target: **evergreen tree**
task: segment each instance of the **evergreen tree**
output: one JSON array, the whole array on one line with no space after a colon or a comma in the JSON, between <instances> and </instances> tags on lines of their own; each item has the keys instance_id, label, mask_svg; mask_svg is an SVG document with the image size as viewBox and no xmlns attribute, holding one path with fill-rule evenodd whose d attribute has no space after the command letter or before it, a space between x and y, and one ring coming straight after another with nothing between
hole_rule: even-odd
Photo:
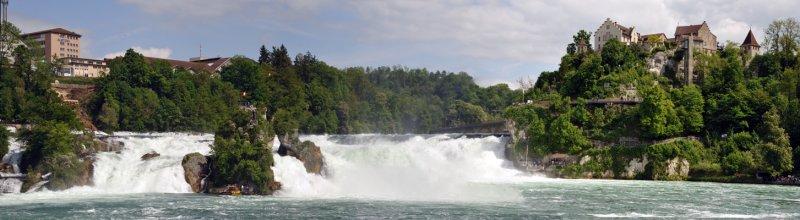
<instances>
[{"instance_id":1,"label":"evergreen tree","mask_svg":"<svg viewBox=\"0 0 800 220\"><path fill-rule=\"evenodd\" d=\"M284 45L279 46L281 47L273 47L271 54L271 63L274 68L279 69L285 69L291 66L292 62L287 49Z\"/></svg>"},{"instance_id":2,"label":"evergreen tree","mask_svg":"<svg viewBox=\"0 0 800 220\"><path fill-rule=\"evenodd\" d=\"M760 133L765 143L762 146L764 162L765 162L765 169L770 175L775 176L791 171L793 168L792 149L789 144L789 138L784 129L780 125L780 117L776 108L771 108L763 117L763 123L760 129Z\"/></svg>"},{"instance_id":3,"label":"evergreen tree","mask_svg":"<svg viewBox=\"0 0 800 220\"><path fill-rule=\"evenodd\" d=\"M269 64L272 62L270 53L265 46L266 45L262 45L260 48L259 53L258 63L261 64Z\"/></svg>"}]
</instances>

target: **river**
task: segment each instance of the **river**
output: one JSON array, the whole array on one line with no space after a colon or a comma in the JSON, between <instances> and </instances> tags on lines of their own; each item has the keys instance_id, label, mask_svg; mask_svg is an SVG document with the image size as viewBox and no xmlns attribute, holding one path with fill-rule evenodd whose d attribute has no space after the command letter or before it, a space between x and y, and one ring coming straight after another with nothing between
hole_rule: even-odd
<instances>
[{"instance_id":1,"label":"river","mask_svg":"<svg viewBox=\"0 0 800 220\"><path fill-rule=\"evenodd\" d=\"M214 136L169 133L153 134L118 133L116 139L125 143L125 149L119 153L100 153L95 166L95 186L73 188L66 191L0 195L0 219L85 218L321 218L549 218L657 217L676 218L800 218L800 187L684 182L552 179L523 173L513 169L502 155L505 140L496 137L476 138L459 138L447 135L395 135L301 136L302 140L311 140L321 147L327 163L323 176L307 174L299 160L275 155L275 177L284 187L273 196L215 196L190 193L189 185L184 181L180 162L184 154L195 152L208 153ZM162 155L147 161L141 161L140 156L152 150Z\"/></svg>"}]
</instances>

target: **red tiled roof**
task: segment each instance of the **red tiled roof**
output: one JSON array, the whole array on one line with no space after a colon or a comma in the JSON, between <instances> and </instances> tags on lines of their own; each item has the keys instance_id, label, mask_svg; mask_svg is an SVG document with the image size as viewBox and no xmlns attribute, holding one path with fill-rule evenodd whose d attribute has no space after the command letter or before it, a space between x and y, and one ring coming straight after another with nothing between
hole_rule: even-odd
<instances>
[{"instance_id":1,"label":"red tiled roof","mask_svg":"<svg viewBox=\"0 0 800 220\"><path fill-rule=\"evenodd\" d=\"M220 67L227 63L230 58L228 57L216 57L212 58L209 58L197 60L193 60L189 62L197 63L201 63L205 65L209 68L214 71L218 71Z\"/></svg>"},{"instance_id":2,"label":"red tiled roof","mask_svg":"<svg viewBox=\"0 0 800 220\"><path fill-rule=\"evenodd\" d=\"M178 68L179 67L197 72L205 71L214 73L214 69L212 69L207 65L203 63L201 63L186 61L167 59L151 57L145 57L145 58L148 62L165 61L169 64L174 68Z\"/></svg>"},{"instance_id":3,"label":"red tiled roof","mask_svg":"<svg viewBox=\"0 0 800 220\"><path fill-rule=\"evenodd\" d=\"M630 28L623 26L615 22L614 24L622 31L623 35L629 38L631 37L632 32L633 28L632 27Z\"/></svg>"},{"instance_id":4,"label":"red tiled roof","mask_svg":"<svg viewBox=\"0 0 800 220\"><path fill-rule=\"evenodd\" d=\"M753 30L750 30L747 35L745 39L742 44L742 46L754 46L759 47L760 45L758 44L756 39L752 31Z\"/></svg>"},{"instance_id":5,"label":"red tiled roof","mask_svg":"<svg viewBox=\"0 0 800 220\"><path fill-rule=\"evenodd\" d=\"M54 33L70 35L74 36L81 37L81 35L77 33L61 28L54 28L52 29L51 29L27 33L20 36L24 36L22 37L33 35L45 33Z\"/></svg>"},{"instance_id":6,"label":"red tiled roof","mask_svg":"<svg viewBox=\"0 0 800 220\"><path fill-rule=\"evenodd\" d=\"M698 25L678 26L676 27L675 36L686 35L693 34L697 34L704 24L705 26L706 24L706 22L702 22L704 23Z\"/></svg>"}]
</instances>

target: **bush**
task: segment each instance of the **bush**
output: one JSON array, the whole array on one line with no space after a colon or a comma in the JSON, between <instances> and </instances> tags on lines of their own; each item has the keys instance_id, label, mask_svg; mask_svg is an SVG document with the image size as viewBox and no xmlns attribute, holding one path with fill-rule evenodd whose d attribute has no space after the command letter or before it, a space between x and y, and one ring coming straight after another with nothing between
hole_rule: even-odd
<instances>
[{"instance_id":1,"label":"bush","mask_svg":"<svg viewBox=\"0 0 800 220\"><path fill-rule=\"evenodd\" d=\"M220 187L232 184L252 187L257 194L271 194L269 184L275 181L271 167L274 163L272 155L271 141L275 138L268 124L261 116L247 112L237 111L232 120L219 128L215 135L215 141L212 147L213 153L211 157L211 173L209 177L213 187Z\"/></svg>"},{"instance_id":2,"label":"bush","mask_svg":"<svg viewBox=\"0 0 800 220\"><path fill-rule=\"evenodd\" d=\"M69 154L75 154L76 150L76 138L70 131L68 126L62 123L48 122L33 126L31 129L23 129L20 133L20 140L24 142L25 151L22 156L21 169L36 168L46 159Z\"/></svg>"},{"instance_id":3,"label":"bush","mask_svg":"<svg viewBox=\"0 0 800 220\"><path fill-rule=\"evenodd\" d=\"M755 162L751 153L750 152L734 151L723 158L721 166L722 170L727 174L737 174L750 173L754 168Z\"/></svg>"},{"instance_id":4,"label":"bush","mask_svg":"<svg viewBox=\"0 0 800 220\"><path fill-rule=\"evenodd\" d=\"M3 127L0 127L0 158L1 158L6 154L8 153L9 149L9 137L10 135L7 129Z\"/></svg>"},{"instance_id":5,"label":"bush","mask_svg":"<svg viewBox=\"0 0 800 220\"><path fill-rule=\"evenodd\" d=\"M645 149L645 153L651 161L647 166L645 174L648 178L659 179L665 178L672 181L672 177L665 175L667 163L667 161L676 158L682 158L687 160L692 165L696 164L702 160L705 154L705 149L703 148L703 144L698 141L685 139L681 139L671 142L650 145Z\"/></svg>"},{"instance_id":6,"label":"bush","mask_svg":"<svg viewBox=\"0 0 800 220\"><path fill-rule=\"evenodd\" d=\"M53 173L48 184L49 189L56 190L66 189L73 186L87 184L81 181L81 175L90 164L81 160L78 156L81 146L83 142L70 132L69 126L63 123L51 122L40 123L29 130L22 130L20 133L20 138L25 144L25 150L22 156L21 167L25 172L45 174L46 173Z\"/></svg>"},{"instance_id":7,"label":"bush","mask_svg":"<svg viewBox=\"0 0 800 220\"><path fill-rule=\"evenodd\" d=\"M654 161L664 161L678 157L683 158L694 164L700 161L704 155L704 151L703 144L698 141L684 139L680 139L672 142L649 145L646 149L646 153L649 158Z\"/></svg>"}]
</instances>

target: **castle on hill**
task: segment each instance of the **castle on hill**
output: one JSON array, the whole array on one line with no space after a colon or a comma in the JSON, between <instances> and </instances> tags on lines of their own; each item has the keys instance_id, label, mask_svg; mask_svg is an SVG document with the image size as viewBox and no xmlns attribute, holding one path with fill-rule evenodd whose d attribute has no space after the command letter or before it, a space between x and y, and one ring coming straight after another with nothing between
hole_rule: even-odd
<instances>
[{"instance_id":1,"label":"castle on hill","mask_svg":"<svg viewBox=\"0 0 800 220\"><path fill-rule=\"evenodd\" d=\"M691 84L697 82L699 78L694 71L695 62L694 57L695 53L711 53L721 50L722 46L718 42L717 37L711 30L709 26L705 21L700 24L681 26L676 27L673 35L670 37L663 33L641 34L636 31L635 26L627 27L622 25L617 22L607 18L597 29L594 33L594 43L596 51L602 51L604 44L611 40L615 39L627 45L638 44L649 50L667 45L669 45L674 49L655 53L652 58L648 60L648 66L650 71L660 75L669 69L674 70L675 76L687 84ZM747 34L740 47L745 59L745 64L749 63L750 59L759 53L760 47L751 29Z\"/></svg>"}]
</instances>

